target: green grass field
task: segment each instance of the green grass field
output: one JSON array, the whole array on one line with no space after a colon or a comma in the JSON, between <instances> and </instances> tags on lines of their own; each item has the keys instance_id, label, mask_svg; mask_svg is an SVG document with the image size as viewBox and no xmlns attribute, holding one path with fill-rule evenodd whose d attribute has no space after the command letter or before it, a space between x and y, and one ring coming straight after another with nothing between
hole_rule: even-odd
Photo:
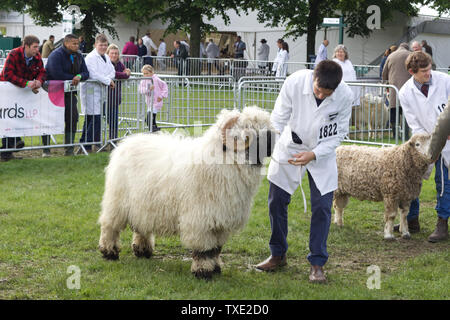
<instances>
[{"instance_id":1,"label":"green grass field","mask_svg":"<svg viewBox=\"0 0 450 320\"><path fill-rule=\"evenodd\" d=\"M190 272L191 253L180 244L177 237L157 238L155 254L151 259L137 259L130 248L132 234L128 228L121 236L122 249L119 261L104 261L97 249L100 230L97 223L104 186L104 168L108 161L108 153L87 156L41 158L0 163L0 299L399 299L450 299L450 242L431 244L426 241L436 222L434 180L424 181L421 197L421 233L412 235L412 240L383 241L383 204L351 200L344 216L344 227L331 226L328 242L329 260L325 267L329 281L327 285L308 284L309 265L307 261L310 213L303 213L303 202L299 191L294 195L290 206L288 266L279 272L270 274L257 272L252 267L269 255L268 243L270 235L270 227L267 209L268 182L264 180L257 194L249 223L242 232L233 236L223 248L224 273L210 281L197 280ZM366 285L368 278L367 267L377 265L381 271L381 289L369 290ZM80 289L69 289L73 274L69 266L76 266L80 272ZM307 178L302 184L309 197Z\"/></svg>"}]
</instances>

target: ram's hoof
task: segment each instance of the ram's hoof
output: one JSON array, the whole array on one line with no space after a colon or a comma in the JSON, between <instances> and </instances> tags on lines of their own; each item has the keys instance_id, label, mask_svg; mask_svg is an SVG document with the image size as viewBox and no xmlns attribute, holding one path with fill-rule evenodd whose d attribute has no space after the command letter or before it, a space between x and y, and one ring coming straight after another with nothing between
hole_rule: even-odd
<instances>
[{"instance_id":1,"label":"ram's hoof","mask_svg":"<svg viewBox=\"0 0 450 320\"><path fill-rule=\"evenodd\" d=\"M218 265L216 265L213 271L214 274L221 274L221 267Z\"/></svg>"},{"instance_id":2,"label":"ram's hoof","mask_svg":"<svg viewBox=\"0 0 450 320\"><path fill-rule=\"evenodd\" d=\"M119 249L115 247L114 247L112 251L109 251L105 249L100 248L100 252L102 253L104 259L109 260L118 260L119 258Z\"/></svg>"},{"instance_id":3,"label":"ram's hoof","mask_svg":"<svg viewBox=\"0 0 450 320\"><path fill-rule=\"evenodd\" d=\"M197 279L203 279L207 281L213 280L212 279L213 276L214 270L212 271L203 270L199 270L194 272L193 273Z\"/></svg>"},{"instance_id":4,"label":"ram's hoof","mask_svg":"<svg viewBox=\"0 0 450 320\"><path fill-rule=\"evenodd\" d=\"M402 237L402 239L409 240L411 239L411 236L408 232L407 234L403 234Z\"/></svg>"},{"instance_id":5,"label":"ram's hoof","mask_svg":"<svg viewBox=\"0 0 450 320\"><path fill-rule=\"evenodd\" d=\"M132 249L133 247L133 251L136 257L140 258L144 258L142 257L149 259L153 255L152 251L147 248L142 248L135 244L133 244Z\"/></svg>"}]
</instances>

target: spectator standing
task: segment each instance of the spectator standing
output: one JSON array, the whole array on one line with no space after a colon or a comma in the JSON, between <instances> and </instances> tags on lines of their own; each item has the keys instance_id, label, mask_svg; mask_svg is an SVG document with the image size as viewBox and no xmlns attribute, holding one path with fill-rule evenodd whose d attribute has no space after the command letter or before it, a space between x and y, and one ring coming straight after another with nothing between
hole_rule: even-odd
<instances>
[{"instance_id":1,"label":"spectator standing","mask_svg":"<svg viewBox=\"0 0 450 320\"><path fill-rule=\"evenodd\" d=\"M166 44L163 38L160 38L160 43L158 49L157 56L160 57L165 57L166 55ZM159 64L159 66L161 70L165 70L166 68L165 58L158 58L157 60Z\"/></svg>"},{"instance_id":2,"label":"spectator standing","mask_svg":"<svg viewBox=\"0 0 450 320\"><path fill-rule=\"evenodd\" d=\"M266 39L261 39L261 45L258 49L257 54L257 59L261 62L258 62L258 67L262 69L264 69L267 67L267 63L269 55L270 49L269 45L267 43Z\"/></svg>"},{"instance_id":3,"label":"spectator standing","mask_svg":"<svg viewBox=\"0 0 450 320\"><path fill-rule=\"evenodd\" d=\"M246 43L241 40L241 36L237 36L237 39L235 43L234 44L234 58L237 59L243 59L244 57L244 52L246 49Z\"/></svg>"},{"instance_id":4,"label":"spectator standing","mask_svg":"<svg viewBox=\"0 0 450 320\"><path fill-rule=\"evenodd\" d=\"M141 39L140 37L138 40L138 56L142 58L143 56L147 55L147 48L143 43L142 37Z\"/></svg>"},{"instance_id":5,"label":"spectator standing","mask_svg":"<svg viewBox=\"0 0 450 320\"><path fill-rule=\"evenodd\" d=\"M276 43L277 45L277 54L273 62L272 68L271 69L273 73L273 75L276 75L276 70L277 72L279 62L282 60L281 53L282 49L282 45L284 41L283 39L278 39Z\"/></svg>"},{"instance_id":6,"label":"spectator standing","mask_svg":"<svg viewBox=\"0 0 450 320\"><path fill-rule=\"evenodd\" d=\"M407 43L402 43L397 50L389 55L384 66L382 74L382 80L387 82L400 90L403 85L411 76L405 67L405 62L410 52L409 47ZM394 139L396 132L395 128L396 122L396 92L390 89L389 94L390 119L392 130L393 128ZM405 132L406 139L408 139L409 134L409 130L406 125ZM401 105L399 108L399 119L401 119L402 111Z\"/></svg>"},{"instance_id":7,"label":"spectator standing","mask_svg":"<svg viewBox=\"0 0 450 320\"><path fill-rule=\"evenodd\" d=\"M281 45L281 49L279 53L279 55L277 55L278 60L276 64L277 66L275 76L278 77L286 77L287 73L288 66L287 63L289 59L289 50L287 42L283 41Z\"/></svg>"},{"instance_id":8,"label":"spectator standing","mask_svg":"<svg viewBox=\"0 0 450 320\"><path fill-rule=\"evenodd\" d=\"M422 51L422 47L420 43L418 41L414 41L411 43L411 47L412 51L417 52L415 51L420 51L420 52Z\"/></svg>"},{"instance_id":9,"label":"spectator standing","mask_svg":"<svg viewBox=\"0 0 450 320\"><path fill-rule=\"evenodd\" d=\"M39 40L36 36L28 35L23 39L23 45L10 51L6 59L2 70L0 74L0 81L7 81L21 88L27 88L24 90L31 90L35 93L37 93L46 79L46 73L41 56L39 53ZM9 137L5 138L2 138L2 149L23 148L25 144L20 137ZM2 161L8 161L17 158L10 152L2 152L0 157Z\"/></svg>"},{"instance_id":10,"label":"spectator standing","mask_svg":"<svg viewBox=\"0 0 450 320\"><path fill-rule=\"evenodd\" d=\"M422 40L421 44L423 48L424 48L426 53L428 53L432 58L432 54L433 55L431 46L428 45L426 40Z\"/></svg>"},{"instance_id":11,"label":"spectator standing","mask_svg":"<svg viewBox=\"0 0 450 320\"><path fill-rule=\"evenodd\" d=\"M79 42L79 50L81 53L85 53L86 51L86 41L85 41L83 36L79 36L78 40Z\"/></svg>"},{"instance_id":12,"label":"spectator standing","mask_svg":"<svg viewBox=\"0 0 450 320\"><path fill-rule=\"evenodd\" d=\"M381 80L382 78L382 72L386 61L388 56L390 55L391 51L391 49L389 48L386 50L385 51L380 63L380 67L379 76Z\"/></svg>"},{"instance_id":13,"label":"spectator standing","mask_svg":"<svg viewBox=\"0 0 450 320\"><path fill-rule=\"evenodd\" d=\"M329 43L329 42L326 38L319 47L316 57L314 66L315 66L319 63L324 60L327 60L327 47Z\"/></svg>"},{"instance_id":14,"label":"spectator standing","mask_svg":"<svg viewBox=\"0 0 450 320\"><path fill-rule=\"evenodd\" d=\"M353 65L349 58L348 51L344 45L340 44L334 49L333 60L341 66L343 73L342 81L356 81L357 79L355 70ZM353 92L354 98L352 102L352 107L356 107L360 106L360 87L349 87Z\"/></svg>"},{"instance_id":15,"label":"spectator standing","mask_svg":"<svg viewBox=\"0 0 450 320\"><path fill-rule=\"evenodd\" d=\"M150 123L153 123L150 131L155 132L161 129L157 127L156 120L157 114L161 109L163 105L163 99L168 97L168 88L167 83L162 80L155 74L152 66L148 65L144 65L142 69L143 76L146 78L152 78L150 79L145 79L140 82L139 88L139 92L145 95L145 99L147 107L147 113L146 122L150 130ZM152 94L153 90L153 106L151 101Z\"/></svg>"},{"instance_id":16,"label":"spectator standing","mask_svg":"<svg viewBox=\"0 0 450 320\"><path fill-rule=\"evenodd\" d=\"M49 39L43 44L42 51L42 58L48 58L52 51L55 49L54 42L55 37L52 35L50 35Z\"/></svg>"},{"instance_id":17,"label":"spectator standing","mask_svg":"<svg viewBox=\"0 0 450 320\"><path fill-rule=\"evenodd\" d=\"M159 49L157 47L151 38L151 32L149 31L147 31L146 35L143 37L142 37L144 45L147 47L147 55L152 55L152 49L156 51Z\"/></svg>"},{"instance_id":18,"label":"spectator standing","mask_svg":"<svg viewBox=\"0 0 450 320\"><path fill-rule=\"evenodd\" d=\"M109 127L109 139L113 140L118 138L118 120L119 106L121 103L121 91L122 81L115 81L116 86L114 88L108 87L107 115L107 119ZM115 79L128 79L131 74L131 69L125 68L124 64L120 60L120 52L118 46L114 44L110 44L107 49L106 54L110 57L111 62L115 69ZM146 50L145 46L142 47Z\"/></svg>"},{"instance_id":19,"label":"spectator standing","mask_svg":"<svg viewBox=\"0 0 450 320\"><path fill-rule=\"evenodd\" d=\"M114 88L115 84L113 80L115 77L115 70L106 51L108 47L108 40L104 34L101 34L96 37L93 51L88 54L85 60L89 73L90 80L94 80L97 82L89 82L81 84L81 106L85 116L82 135L80 141L81 143L92 142L100 143L101 123L101 111L104 106L106 98L106 90L105 85ZM85 145L86 151L92 152L92 145Z\"/></svg>"},{"instance_id":20,"label":"spectator standing","mask_svg":"<svg viewBox=\"0 0 450 320\"><path fill-rule=\"evenodd\" d=\"M174 48L175 48L171 56L173 58L178 69L178 76L182 75L187 74L187 65L186 60L188 56L188 52L185 46L179 41L174 41Z\"/></svg>"},{"instance_id":21,"label":"spectator standing","mask_svg":"<svg viewBox=\"0 0 450 320\"><path fill-rule=\"evenodd\" d=\"M212 66L213 64L218 72L219 70L219 74L221 74L224 72L221 72L220 68L218 65L218 59L220 51L218 46L214 43L213 39L209 39L209 42L206 48L206 53L208 60L208 75L212 75Z\"/></svg>"},{"instance_id":22,"label":"spectator standing","mask_svg":"<svg viewBox=\"0 0 450 320\"><path fill-rule=\"evenodd\" d=\"M411 53L408 57L405 63L407 71L413 76L402 86L399 92L399 98L407 121L412 130L413 134L418 133L426 133L431 134L436 126L437 118L444 109L450 96L450 76L440 72L432 71L432 60L430 55L419 51ZM448 139L435 165L435 179L437 199L436 210L438 217L435 230L428 238L428 242L436 242L448 239L448 219L450 216L450 183L448 170L450 163L450 143ZM407 217L408 225L411 233L420 231L419 218L419 211L413 212L410 211ZM419 202L416 198L413 202L415 201L419 207ZM431 175L432 166L428 170Z\"/></svg>"},{"instance_id":23,"label":"spectator standing","mask_svg":"<svg viewBox=\"0 0 450 320\"><path fill-rule=\"evenodd\" d=\"M272 155L268 171L269 189L268 204L271 229L271 236L269 244L271 256L255 267L263 271L275 271L287 264L286 253L288 249L288 207L292 195L301 183L303 176L307 171L311 194L311 219L308 260L311 266L309 278L310 282L318 283L327 281L323 268L328 259L327 241L331 220L331 209L334 191L338 185L338 176L335 151L348 132L351 109L352 94L350 89L342 80L342 69L335 61L321 61L314 70L300 70L287 77L276 100L271 119L274 128L281 133ZM333 132L327 128L336 128ZM326 135L320 134L327 131Z\"/></svg>"},{"instance_id":24,"label":"spectator standing","mask_svg":"<svg viewBox=\"0 0 450 320\"><path fill-rule=\"evenodd\" d=\"M185 40L181 40L180 43L185 46L186 49L188 53L189 56L190 54L190 46L187 41L188 41L187 39Z\"/></svg>"},{"instance_id":25,"label":"spectator standing","mask_svg":"<svg viewBox=\"0 0 450 320\"><path fill-rule=\"evenodd\" d=\"M79 50L79 40L74 34L69 34L64 37L62 46L58 48L50 54L47 63L48 80L70 80L75 88L81 81L86 81L89 77L89 72L83 56ZM64 143L68 145L74 143L77 129L77 125L79 117L77 105L77 90L64 93L65 113L64 112L65 126L65 134ZM65 156L73 155L74 146L65 147ZM43 145L49 145L50 141L50 136L42 136ZM44 149L43 154L44 158L50 154L50 149Z\"/></svg>"}]
</instances>

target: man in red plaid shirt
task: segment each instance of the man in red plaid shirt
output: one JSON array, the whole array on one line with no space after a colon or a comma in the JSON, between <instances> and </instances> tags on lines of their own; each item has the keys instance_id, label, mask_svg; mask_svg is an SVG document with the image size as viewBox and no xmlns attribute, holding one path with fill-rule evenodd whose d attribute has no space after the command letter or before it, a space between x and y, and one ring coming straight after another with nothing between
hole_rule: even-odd
<instances>
[{"instance_id":1,"label":"man in red plaid shirt","mask_svg":"<svg viewBox=\"0 0 450 320\"><path fill-rule=\"evenodd\" d=\"M11 50L7 57L0 76L0 81L8 81L17 86L23 88L29 87L34 93L38 92L46 78L46 71L45 71L42 59L39 53L39 39L32 35L27 35L23 41L23 46ZM24 144L20 137L9 137L7 138L2 138L2 149L15 148L23 148ZM7 161L15 158L11 152L1 152L1 161Z\"/></svg>"}]
</instances>

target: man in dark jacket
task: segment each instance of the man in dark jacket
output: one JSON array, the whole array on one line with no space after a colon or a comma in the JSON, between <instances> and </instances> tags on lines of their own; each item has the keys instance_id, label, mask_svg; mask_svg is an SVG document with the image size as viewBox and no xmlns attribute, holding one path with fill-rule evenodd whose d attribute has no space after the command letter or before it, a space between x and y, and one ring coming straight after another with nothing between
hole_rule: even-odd
<instances>
[{"instance_id":1,"label":"man in dark jacket","mask_svg":"<svg viewBox=\"0 0 450 320\"><path fill-rule=\"evenodd\" d=\"M11 50L6 59L4 66L0 75L0 81L7 81L19 87L23 88L28 87L36 94L45 80L46 74L44 67L43 62L39 53L39 39L32 35L27 35L23 41L23 46ZM2 138L2 149L24 148L24 143L20 137L9 137L7 138ZM7 161L15 158L11 152L1 152L1 161Z\"/></svg>"},{"instance_id":2,"label":"man in dark jacket","mask_svg":"<svg viewBox=\"0 0 450 320\"><path fill-rule=\"evenodd\" d=\"M70 34L65 36L62 46L52 52L49 57L47 63L47 72L49 80L72 80L72 86L76 87L80 81L86 81L89 77L89 73L83 57L79 50L79 41L76 35ZM73 144L77 128L78 118L77 99L76 90L69 92L65 92L64 96L65 104L65 144ZM65 155L73 155L73 146L67 147L66 146ZM49 145L49 136L43 136L43 145ZM49 149L45 149L43 155L44 157L49 155L50 151Z\"/></svg>"},{"instance_id":3,"label":"man in dark jacket","mask_svg":"<svg viewBox=\"0 0 450 320\"><path fill-rule=\"evenodd\" d=\"M189 55L186 47L179 41L174 41L174 46L175 48L171 56L175 61L176 66L177 64L178 70L178 75L180 76L188 73L186 69L187 69L187 65L186 60L188 56Z\"/></svg>"}]
</instances>

